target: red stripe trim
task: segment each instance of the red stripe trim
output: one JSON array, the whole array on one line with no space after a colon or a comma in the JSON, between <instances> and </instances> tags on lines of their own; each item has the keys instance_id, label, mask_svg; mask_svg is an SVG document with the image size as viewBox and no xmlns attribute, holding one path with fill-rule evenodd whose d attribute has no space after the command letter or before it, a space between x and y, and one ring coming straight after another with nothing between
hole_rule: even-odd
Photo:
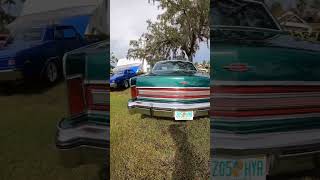
<instances>
[{"instance_id":1,"label":"red stripe trim","mask_svg":"<svg viewBox=\"0 0 320 180\"><path fill-rule=\"evenodd\" d=\"M257 99L237 99L217 98L211 98L211 102L213 103L214 107L226 107L230 106L234 107L239 106L257 106L262 105L266 106L271 105L280 105L284 106L291 105L306 105L310 104L315 105L320 105L320 97L296 97L294 98L279 98L261 99L257 98Z\"/></svg>"},{"instance_id":2,"label":"red stripe trim","mask_svg":"<svg viewBox=\"0 0 320 180\"><path fill-rule=\"evenodd\" d=\"M320 92L320 86L234 86L230 87L218 86L214 86L210 88L210 92L213 93L239 93L243 94L262 93L284 93L303 92Z\"/></svg>"},{"instance_id":3,"label":"red stripe trim","mask_svg":"<svg viewBox=\"0 0 320 180\"><path fill-rule=\"evenodd\" d=\"M216 116L235 117L247 117L260 116L279 115L286 115L299 114L314 113L318 113L320 112L320 108L298 108L296 109L279 109L267 110L249 111L229 111L231 112L225 111L210 111L210 115L212 116Z\"/></svg>"},{"instance_id":4,"label":"red stripe trim","mask_svg":"<svg viewBox=\"0 0 320 180\"><path fill-rule=\"evenodd\" d=\"M141 97L145 97L158 98L174 98L183 99L187 99L202 98L209 98L209 96L207 95L191 96L175 95L164 95L166 96L160 95L147 95L143 94L142 96L141 94Z\"/></svg>"},{"instance_id":5,"label":"red stripe trim","mask_svg":"<svg viewBox=\"0 0 320 180\"><path fill-rule=\"evenodd\" d=\"M105 91L105 95L108 96L109 96L109 87L105 85L95 84L94 85L90 84L91 85L86 85L86 97L87 101L88 109L93 110L109 111L110 109L110 105L108 104L104 104L98 105L93 103L93 99L91 91L94 90Z\"/></svg>"}]
</instances>

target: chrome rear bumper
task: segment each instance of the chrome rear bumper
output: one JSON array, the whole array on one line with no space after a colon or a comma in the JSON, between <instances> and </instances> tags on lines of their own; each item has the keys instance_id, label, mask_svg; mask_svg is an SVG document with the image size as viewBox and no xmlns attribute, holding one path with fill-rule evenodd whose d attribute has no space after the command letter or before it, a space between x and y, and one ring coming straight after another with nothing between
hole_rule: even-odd
<instances>
[{"instance_id":1,"label":"chrome rear bumper","mask_svg":"<svg viewBox=\"0 0 320 180\"><path fill-rule=\"evenodd\" d=\"M113 88L117 88L119 86L115 83L110 83L110 87Z\"/></svg>"},{"instance_id":2,"label":"chrome rear bumper","mask_svg":"<svg viewBox=\"0 0 320 180\"><path fill-rule=\"evenodd\" d=\"M91 123L84 123L69 127L63 127L62 123L66 120L61 120L57 126L56 147L58 148L63 165L67 167L73 167L84 164L101 164L105 163L109 160L110 134L109 135L110 130L109 126L98 125Z\"/></svg>"},{"instance_id":3,"label":"chrome rear bumper","mask_svg":"<svg viewBox=\"0 0 320 180\"><path fill-rule=\"evenodd\" d=\"M222 136L217 133L211 133L211 158L215 157L237 157L260 156L262 155L267 157L268 172L270 176L274 176L294 174L298 172L309 171L319 167L320 163L320 142L319 133L314 130L306 131L287 133L262 134L260 135L228 135Z\"/></svg>"},{"instance_id":4,"label":"chrome rear bumper","mask_svg":"<svg viewBox=\"0 0 320 180\"><path fill-rule=\"evenodd\" d=\"M178 103L157 103L153 102L137 101L129 101L128 104L128 108L130 113L133 114L137 113L158 117L163 117L174 118L174 111L179 111L177 110L184 111L193 111L194 113L194 117L202 117L209 116L210 104L209 102L203 103L184 104Z\"/></svg>"},{"instance_id":5,"label":"chrome rear bumper","mask_svg":"<svg viewBox=\"0 0 320 180\"><path fill-rule=\"evenodd\" d=\"M18 80L23 78L23 76L21 72L13 69L9 69L11 70L0 70L0 81L13 81Z\"/></svg>"}]
</instances>

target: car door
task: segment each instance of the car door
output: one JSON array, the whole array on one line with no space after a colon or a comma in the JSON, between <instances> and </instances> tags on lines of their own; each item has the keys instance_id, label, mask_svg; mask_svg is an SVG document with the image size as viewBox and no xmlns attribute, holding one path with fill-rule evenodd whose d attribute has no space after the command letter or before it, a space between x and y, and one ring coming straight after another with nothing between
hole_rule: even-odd
<instances>
[{"instance_id":1,"label":"car door","mask_svg":"<svg viewBox=\"0 0 320 180\"><path fill-rule=\"evenodd\" d=\"M128 78L131 78L135 76L135 74L133 70L129 69L128 72Z\"/></svg>"},{"instance_id":2,"label":"car door","mask_svg":"<svg viewBox=\"0 0 320 180\"><path fill-rule=\"evenodd\" d=\"M67 52L71 51L80 47L84 45L84 43L81 36L80 35L72 26L64 26L59 28L58 29L59 33L62 35L63 39L63 43L64 51Z\"/></svg>"}]
</instances>

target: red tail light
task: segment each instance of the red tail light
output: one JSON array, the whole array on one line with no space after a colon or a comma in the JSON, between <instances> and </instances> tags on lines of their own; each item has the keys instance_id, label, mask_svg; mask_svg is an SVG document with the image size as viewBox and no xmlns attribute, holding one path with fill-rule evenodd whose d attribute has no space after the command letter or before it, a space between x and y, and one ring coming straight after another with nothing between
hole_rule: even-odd
<instances>
[{"instance_id":1,"label":"red tail light","mask_svg":"<svg viewBox=\"0 0 320 180\"><path fill-rule=\"evenodd\" d=\"M132 86L131 89L131 95L132 99L136 99L138 95L138 91L136 87L137 86Z\"/></svg>"},{"instance_id":2,"label":"red tail light","mask_svg":"<svg viewBox=\"0 0 320 180\"><path fill-rule=\"evenodd\" d=\"M70 111L71 116L79 114L83 112L84 112L85 107L83 89L83 82L81 77L77 78L68 79L67 82L69 108L69 113Z\"/></svg>"},{"instance_id":3,"label":"red tail light","mask_svg":"<svg viewBox=\"0 0 320 180\"><path fill-rule=\"evenodd\" d=\"M109 111L109 91L108 87L104 84L100 85L87 85L86 89L86 93L88 108L90 110Z\"/></svg>"}]
</instances>

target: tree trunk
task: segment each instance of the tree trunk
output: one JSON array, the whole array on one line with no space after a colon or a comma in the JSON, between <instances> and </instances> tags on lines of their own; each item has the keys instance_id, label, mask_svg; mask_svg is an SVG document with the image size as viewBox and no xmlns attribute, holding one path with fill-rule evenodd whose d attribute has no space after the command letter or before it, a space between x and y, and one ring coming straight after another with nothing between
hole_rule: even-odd
<instances>
[{"instance_id":1,"label":"tree trunk","mask_svg":"<svg viewBox=\"0 0 320 180\"><path fill-rule=\"evenodd\" d=\"M189 55L191 56L188 56L188 60L191 62L193 62L193 55Z\"/></svg>"}]
</instances>

